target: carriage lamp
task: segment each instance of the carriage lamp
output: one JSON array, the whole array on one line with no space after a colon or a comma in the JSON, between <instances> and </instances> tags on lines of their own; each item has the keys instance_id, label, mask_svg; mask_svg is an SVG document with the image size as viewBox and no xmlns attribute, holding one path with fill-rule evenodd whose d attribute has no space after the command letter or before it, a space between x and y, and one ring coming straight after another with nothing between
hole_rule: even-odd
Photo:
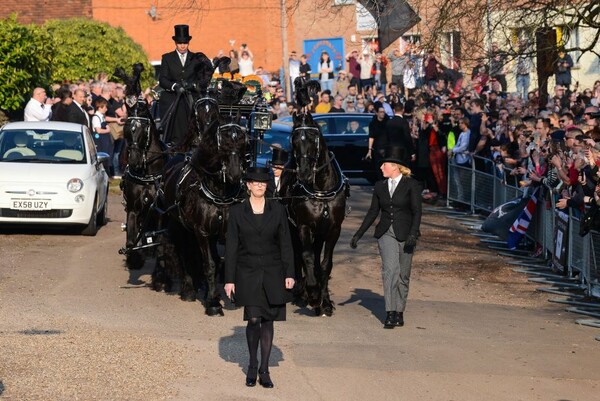
<instances>
[{"instance_id":1,"label":"carriage lamp","mask_svg":"<svg viewBox=\"0 0 600 401\"><path fill-rule=\"evenodd\" d=\"M265 131L270 129L272 125L272 115L268 108L268 105L265 98L261 96L263 94L259 92L259 99L256 104L253 113L253 129L256 130Z\"/></svg>"},{"instance_id":2,"label":"carriage lamp","mask_svg":"<svg viewBox=\"0 0 600 401\"><path fill-rule=\"evenodd\" d=\"M253 114L253 129L258 130L265 131L270 129L272 125L272 114L268 111L255 111Z\"/></svg>"}]
</instances>

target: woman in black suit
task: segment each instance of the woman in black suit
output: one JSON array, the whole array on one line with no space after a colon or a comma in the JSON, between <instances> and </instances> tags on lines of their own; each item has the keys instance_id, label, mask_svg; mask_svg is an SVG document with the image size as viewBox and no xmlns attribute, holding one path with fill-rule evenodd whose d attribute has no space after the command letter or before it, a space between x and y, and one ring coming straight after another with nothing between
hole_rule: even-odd
<instances>
[{"instance_id":1,"label":"woman in black suit","mask_svg":"<svg viewBox=\"0 0 600 401\"><path fill-rule=\"evenodd\" d=\"M373 223L381 211L381 218L375 229L374 235L377 239L381 258L385 305L387 313L384 328L388 329L404 325L404 313L408 292L413 253L416 245L422 213L421 196L421 187L417 180L410 177L411 171L405 164L405 148L396 147L386 150L381 166L381 170L385 179L376 183L374 188L371 205L360 227L352 239L350 245L354 250L357 246L357 242Z\"/></svg>"},{"instance_id":2,"label":"woman in black suit","mask_svg":"<svg viewBox=\"0 0 600 401\"><path fill-rule=\"evenodd\" d=\"M278 201L265 198L267 183L270 179L269 172L267 168L249 168L246 175L249 197L246 201L231 207L228 224L225 257L225 291L228 297L244 307L244 320L248 321L246 334L250 357L246 381L247 386L255 386L258 372L260 385L271 389L273 385L269 375L268 364L274 335L273 322L286 320L286 303L290 301L291 295L289 291L294 285L294 267L293 252L286 211ZM257 354L259 341L261 345L261 362L259 370Z\"/></svg>"}]
</instances>

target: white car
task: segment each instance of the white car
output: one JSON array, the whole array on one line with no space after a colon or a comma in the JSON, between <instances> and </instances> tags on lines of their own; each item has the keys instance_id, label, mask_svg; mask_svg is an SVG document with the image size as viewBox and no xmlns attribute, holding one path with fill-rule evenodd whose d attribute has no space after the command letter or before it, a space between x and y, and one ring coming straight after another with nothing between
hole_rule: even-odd
<instances>
[{"instance_id":1,"label":"white car","mask_svg":"<svg viewBox=\"0 0 600 401\"><path fill-rule=\"evenodd\" d=\"M28 224L57 226L70 225L80 226L82 235L96 236L99 226L107 223L108 176L103 165L110 155L98 152L89 129L83 125L63 122L14 122L6 125L0 129L0 227Z\"/></svg>"}]
</instances>

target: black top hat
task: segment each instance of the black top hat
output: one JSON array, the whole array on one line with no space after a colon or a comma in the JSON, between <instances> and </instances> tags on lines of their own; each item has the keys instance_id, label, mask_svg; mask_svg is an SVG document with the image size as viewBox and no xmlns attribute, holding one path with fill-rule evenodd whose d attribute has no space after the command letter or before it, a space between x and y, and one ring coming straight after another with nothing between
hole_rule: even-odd
<instances>
[{"instance_id":1,"label":"black top hat","mask_svg":"<svg viewBox=\"0 0 600 401\"><path fill-rule=\"evenodd\" d=\"M175 35L171 38L177 43L188 43L192 38L189 34L189 26L187 25L175 25L174 28Z\"/></svg>"},{"instance_id":2,"label":"black top hat","mask_svg":"<svg viewBox=\"0 0 600 401\"><path fill-rule=\"evenodd\" d=\"M246 181L257 182L267 182L270 180L269 169L262 167L249 167L246 172L245 179Z\"/></svg>"},{"instance_id":3,"label":"black top hat","mask_svg":"<svg viewBox=\"0 0 600 401\"><path fill-rule=\"evenodd\" d=\"M273 147L272 152L272 157L271 164L276 165L284 165L287 163L288 159L288 152L283 149L277 147Z\"/></svg>"},{"instance_id":4,"label":"black top hat","mask_svg":"<svg viewBox=\"0 0 600 401\"><path fill-rule=\"evenodd\" d=\"M406 158L406 149L402 147L396 146L392 146L394 147L389 147L384 150L384 156L380 163L388 162L400 164L408 168L408 164Z\"/></svg>"}]
</instances>

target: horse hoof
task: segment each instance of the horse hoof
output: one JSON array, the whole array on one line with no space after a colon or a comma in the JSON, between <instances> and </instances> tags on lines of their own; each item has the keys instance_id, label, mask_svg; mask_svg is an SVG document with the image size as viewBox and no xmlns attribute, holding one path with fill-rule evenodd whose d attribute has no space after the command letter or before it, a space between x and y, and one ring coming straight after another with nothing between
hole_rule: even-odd
<instances>
[{"instance_id":1,"label":"horse hoof","mask_svg":"<svg viewBox=\"0 0 600 401\"><path fill-rule=\"evenodd\" d=\"M323 310L323 316L331 317L333 314L333 308L331 307L324 307Z\"/></svg>"},{"instance_id":2,"label":"horse hoof","mask_svg":"<svg viewBox=\"0 0 600 401\"><path fill-rule=\"evenodd\" d=\"M181 300L185 301L186 302L193 302L197 300L196 295L194 291L189 291L191 292L182 292L180 295Z\"/></svg>"},{"instance_id":3,"label":"horse hoof","mask_svg":"<svg viewBox=\"0 0 600 401\"><path fill-rule=\"evenodd\" d=\"M322 309L320 307L316 307L315 309L314 307L315 315L316 316L322 316Z\"/></svg>"},{"instance_id":4,"label":"horse hoof","mask_svg":"<svg viewBox=\"0 0 600 401\"><path fill-rule=\"evenodd\" d=\"M155 292L160 292L166 289L164 283L157 283L153 282L151 286L152 290L157 291Z\"/></svg>"},{"instance_id":5,"label":"horse hoof","mask_svg":"<svg viewBox=\"0 0 600 401\"><path fill-rule=\"evenodd\" d=\"M207 307L205 311L206 315L211 316L218 316L216 315L224 316L224 314L222 306L210 306L212 307Z\"/></svg>"}]
</instances>

